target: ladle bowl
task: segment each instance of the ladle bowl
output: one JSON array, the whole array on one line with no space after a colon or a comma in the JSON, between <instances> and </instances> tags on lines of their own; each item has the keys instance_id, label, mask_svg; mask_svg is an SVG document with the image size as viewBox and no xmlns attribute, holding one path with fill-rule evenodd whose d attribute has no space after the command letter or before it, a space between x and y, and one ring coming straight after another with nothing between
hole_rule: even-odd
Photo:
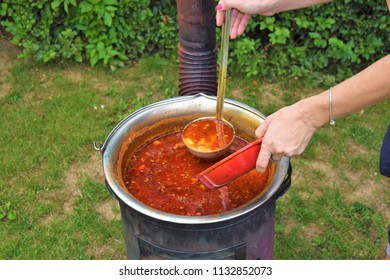
<instances>
[{"instance_id":1,"label":"ladle bowl","mask_svg":"<svg viewBox=\"0 0 390 280\"><path fill-rule=\"evenodd\" d=\"M182 132L182 140L190 152L194 155L204 160L216 160L227 154L231 145L234 141L235 137L235 130L232 124L225 120L219 120L215 117L202 117L188 123L184 128Z\"/></svg>"}]
</instances>

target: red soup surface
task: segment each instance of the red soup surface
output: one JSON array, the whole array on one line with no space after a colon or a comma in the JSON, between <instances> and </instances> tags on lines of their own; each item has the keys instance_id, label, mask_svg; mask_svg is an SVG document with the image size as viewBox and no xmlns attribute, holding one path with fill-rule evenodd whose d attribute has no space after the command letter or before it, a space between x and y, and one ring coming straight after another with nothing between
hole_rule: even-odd
<instances>
[{"instance_id":1,"label":"red soup surface","mask_svg":"<svg viewBox=\"0 0 390 280\"><path fill-rule=\"evenodd\" d=\"M261 174L254 170L240 177L222 188L210 189L196 179L196 175L213 164L215 162L205 162L190 153L181 140L181 132L175 132L157 138L143 147L133 155L126 168L125 181L127 188L132 195L145 204L162 211L174 214L190 216L209 215L221 213L237 207L251 200L264 189L268 180L269 170ZM236 137L230 149L230 154L248 143L240 138Z\"/></svg>"}]
</instances>

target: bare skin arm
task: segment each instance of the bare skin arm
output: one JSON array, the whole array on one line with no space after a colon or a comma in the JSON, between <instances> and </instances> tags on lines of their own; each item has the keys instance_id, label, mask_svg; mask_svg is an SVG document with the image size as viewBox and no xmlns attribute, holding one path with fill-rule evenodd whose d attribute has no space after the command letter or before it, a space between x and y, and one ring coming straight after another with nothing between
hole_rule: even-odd
<instances>
[{"instance_id":1,"label":"bare skin arm","mask_svg":"<svg viewBox=\"0 0 390 280\"><path fill-rule=\"evenodd\" d=\"M233 8L232 12L230 33L232 40L243 33L250 19L251 15L256 14L270 16L280 12L298 9L328 2L332 0L221 0L217 7L216 24L218 26L222 25L224 18L224 13L221 11L231 8Z\"/></svg>"},{"instance_id":2,"label":"bare skin arm","mask_svg":"<svg viewBox=\"0 0 390 280\"><path fill-rule=\"evenodd\" d=\"M330 108L329 91L327 90L319 94L302 100L290 106L283 108L271 115L260 125L256 131L256 135L263 138L262 148L258 158L256 167L258 171L263 172L267 166L271 155L281 156L284 155L288 156L299 155L304 151L316 129L329 122L330 118L329 110ZM359 73L335 86L333 89L333 97L332 106L334 118L338 118L384 100L390 97L390 84L389 80L390 66L390 55L387 55Z\"/></svg>"},{"instance_id":3,"label":"bare skin arm","mask_svg":"<svg viewBox=\"0 0 390 280\"><path fill-rule=\"evenodd\" d=\"M301 154L307 146L315 131L330 120L330 106L329 91L327 90L319 94L302 100L290 106L282 108L268 117L256 130L256 135L263 138L262 148L257 160L256 167L258 171L263 172L267 166L271 156L292 156ZM389 80L390 66L390 53L361 72L333 87L333 99L332 104L333 118L338 118L384 100L390 97L390 84ZM231 35L233 39L244 32L246 26L252 14L271 15L281 12L298 9L318 4L329 2L330 0L221 0L218 5L216 19L217 25L223 25L223 15L221 11L232 8ZM390 0L386 0L388 6L390 11Z\"/></svg>"}]
</instances>

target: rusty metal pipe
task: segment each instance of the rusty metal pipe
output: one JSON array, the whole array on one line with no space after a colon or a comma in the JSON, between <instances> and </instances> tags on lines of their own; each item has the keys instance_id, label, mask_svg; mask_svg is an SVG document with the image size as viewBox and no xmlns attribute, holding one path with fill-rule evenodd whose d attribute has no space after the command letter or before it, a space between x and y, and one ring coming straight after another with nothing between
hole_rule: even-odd
<instances>
[{"instance_id":1,"label":"rusty metal pipe","mask_svg":"<svg viewBox=\"0 0 390 280\"><path fill-rule=\"evenodd\" d=\"M215 11L215 4L214 0L177 0L179 35L178 51L179 61L179 95L192 95L201 92L210 95L216 95L217 91L217 64L218 50L216 44Z\"/></svg>"}]
</instances>

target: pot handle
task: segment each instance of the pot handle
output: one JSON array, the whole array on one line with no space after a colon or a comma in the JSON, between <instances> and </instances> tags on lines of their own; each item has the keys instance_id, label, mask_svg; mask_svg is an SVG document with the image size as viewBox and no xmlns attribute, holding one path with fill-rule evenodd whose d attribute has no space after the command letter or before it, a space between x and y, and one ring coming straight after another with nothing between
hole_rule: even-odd
<instances>
[{"instance_id":1,"label":"pot handle","mask_svg":"<svg viewBox=\"0 0 390 280\"><path fill-rule=\"evenodd\" d=\"M103 153L104 151L104 144L98 144L94 141L93 140L93 145L95 150L100 152Z\"/></svg>"},{"instance_id":2,"label":"pot handle","mask_svg":"<svg viewBox=\"0 0 390 280\"><path fill-rule=\"evenodd\" d=\"M93 145L95 150L100 152L102 155L104 151L104 144L96 144L95 140L93 143ZM117 199L117 197L112 190L109 184L105 178L105 185L107 189L113 198Z\"/></svg>"},{"instance_id":3,"label":"pot handle","mask_svg":"<svg viewBox=\"0 0 390 280\"><path fill-rule=\"evenodd\" d=\"M109 184L105 178L105 185L107 189L113 198L118 199L114 192L112 190Z\"/></svg>"},{"instance_id":4,"label":"pot handle","mask_svg":"<svg viewBox=\"0 0 390 280\"><path fill-rule=\"evenodd\" d=\"M278 198L284 195L288 190L291 184L292 166L290 162L289 165L287 173L285 178L281 185L281 186L276 194L276 198Z\"/></svg>"}]
</instances>

